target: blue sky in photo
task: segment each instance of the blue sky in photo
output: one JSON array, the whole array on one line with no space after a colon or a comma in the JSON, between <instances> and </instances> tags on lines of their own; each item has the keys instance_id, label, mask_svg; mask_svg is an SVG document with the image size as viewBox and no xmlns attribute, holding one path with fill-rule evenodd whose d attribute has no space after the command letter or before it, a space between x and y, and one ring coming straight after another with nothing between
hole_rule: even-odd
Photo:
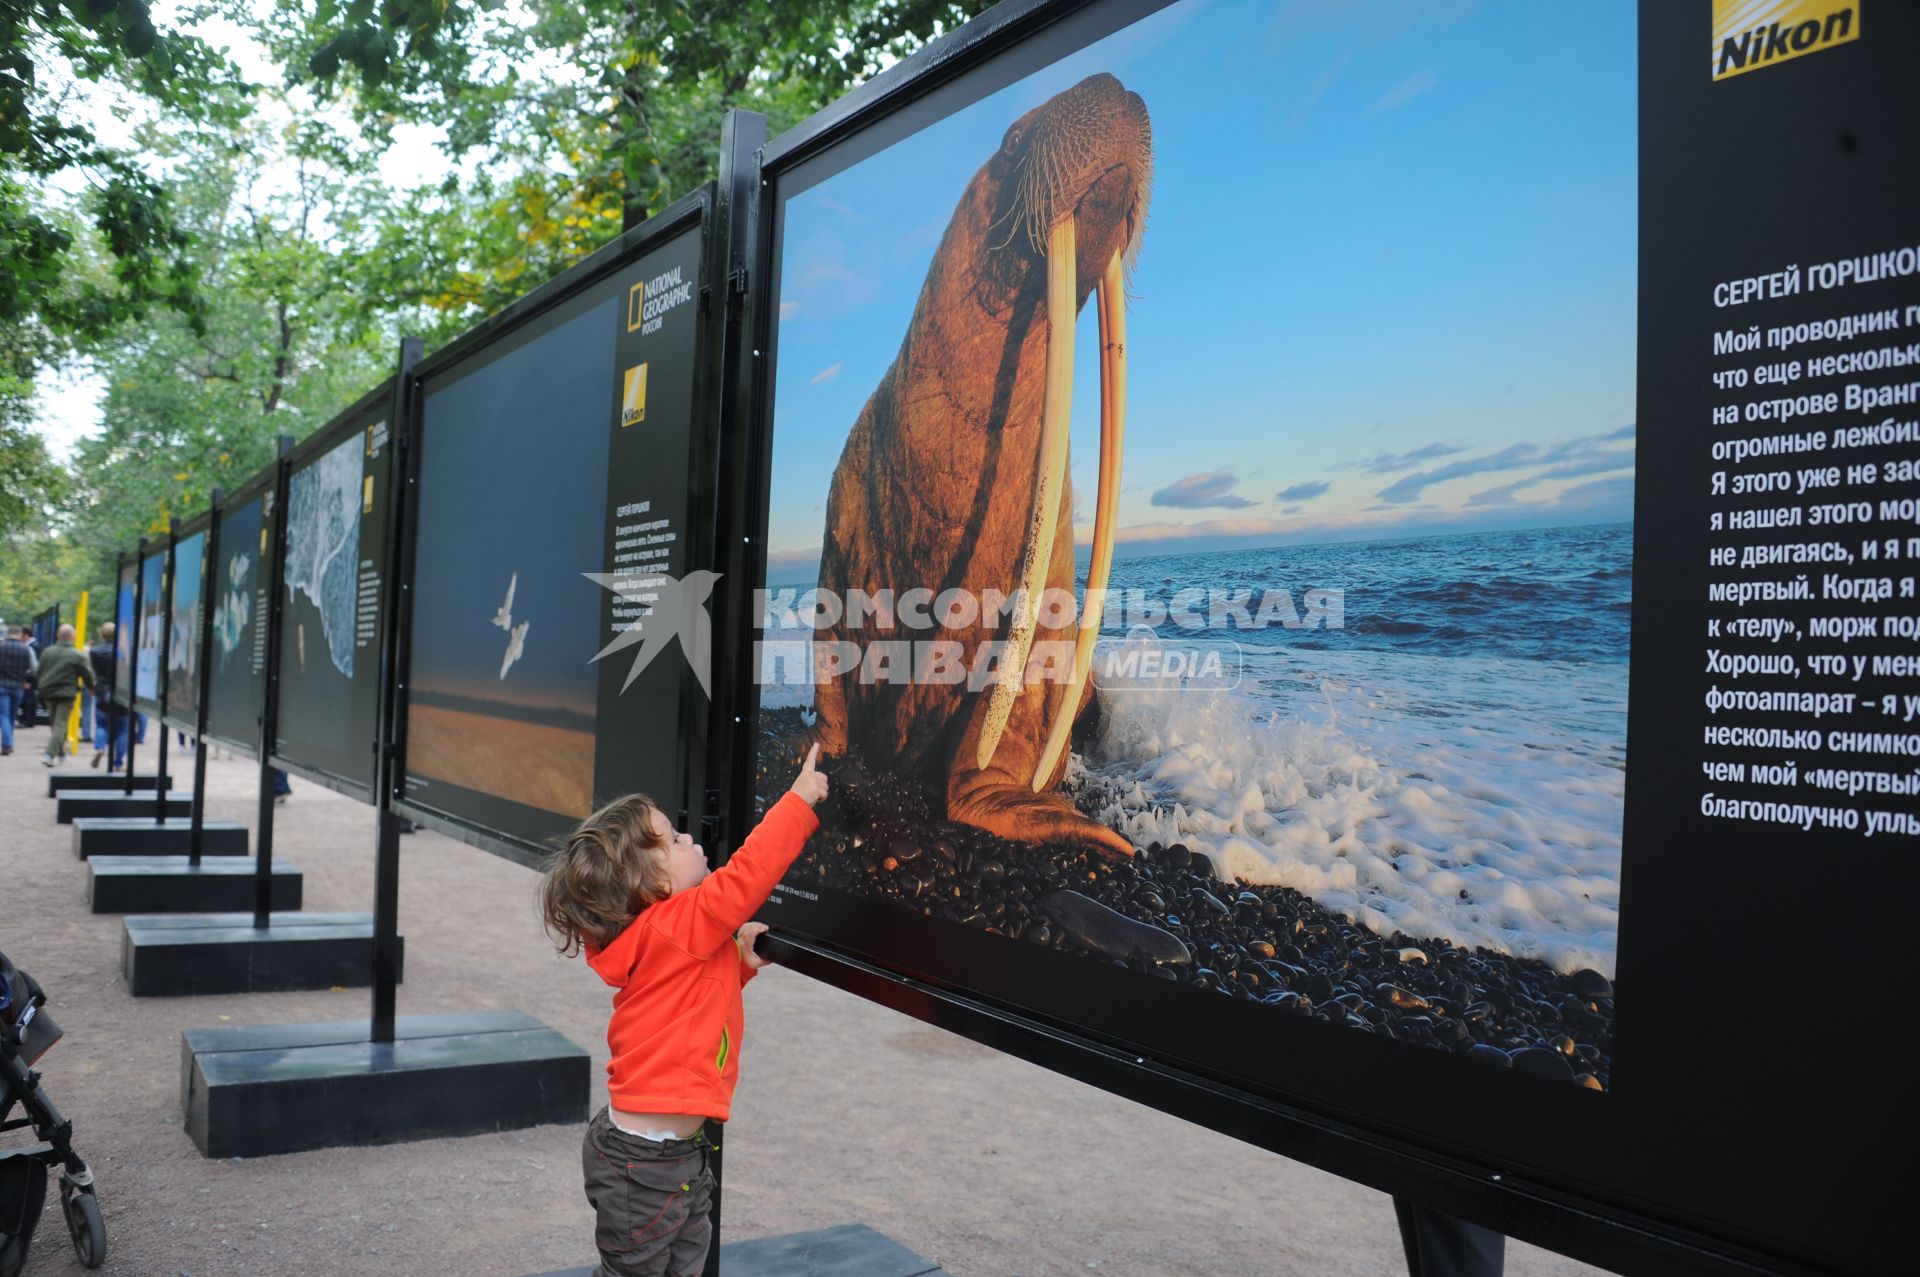
<instances>
[{"instance_id":1,"label":"blue sky in photo","mask_svg":"<svg viewBox=\"0 0 1920 1277\"><path fill-rule=\"evenodd\" d=\"M1041 71L797 195L787 204L778 332L770 580L788 579L818 551L829 482L846 435L898 348L929 262L962 191L1016 117L1094 72L1109 71L1144 99L1154 127L1155 185L1129 311L1129 422L1120 516L1121 555L1618 520L1631 518L1638 192L1635 15L1630 4L1568 10L1521 0L1287 4L1185 0ZM1090 538L1099 408L1093 306L1079 323L1071 471L1082 545Z\"/></svg>"}]
</instances>

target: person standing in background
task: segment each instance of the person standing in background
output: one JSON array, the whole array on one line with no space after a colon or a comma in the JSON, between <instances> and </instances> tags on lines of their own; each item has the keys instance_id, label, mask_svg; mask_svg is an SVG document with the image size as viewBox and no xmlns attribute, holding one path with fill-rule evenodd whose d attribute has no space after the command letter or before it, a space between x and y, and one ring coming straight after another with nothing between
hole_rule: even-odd
<instances>
[{"instance_id":1,"label":"person standing in background","mask_svg":"<svg viewBox=\"0 0 1920 1277\"><path fill-rule=\"evenodd\" d=\"M111 699L116 675L115 623L108 622L99 627L97 643L87 652L93 675L95 709L93 738L96 750L89 766L97 768L105 756L110 771L118 771L126 747L127 711Z\"/></svg>"},{"instance_id":2,"label":"person standing in background","mask_svg":"<svg viewBox=\"0 0 1920 1277\"><path fill-rule=\"evenodd\" d=\"M66 754L67 742L65 728L74 700L82 689L93 685L93 675L88 656L74 645L75 631L72 625L61 625L58 630L55 645L40 658L36 679L40 697L50 716L50 732L43 764L52 768Z\"/></svg>"},{"instance_id":3,"label":"person standing in background","mask_svg":"<svg viewBox=\"0 0 1920 1277\"><path fill-rule=\"evenodd\" d=\"M36 724L38 701L36 679L30 679L26 682L24 693L17 717L21 726L31 727ZM30 627L20 625L17 629L20 641L25 644L36 667L40 656L38 642Z\"/></svg>"},{"instance_id":4,"label":"person standing in background","mask_svg":"<svg viewBox=\"0 0 1920 1277\"><path fill-rule=\"evenodd\" d=\"M36 674L37 662L30 646L23 641L21 626L9 626L0 635L0 756L13 754L15 721L25 698L27 687Z\"/></svg>"}]
</instances>

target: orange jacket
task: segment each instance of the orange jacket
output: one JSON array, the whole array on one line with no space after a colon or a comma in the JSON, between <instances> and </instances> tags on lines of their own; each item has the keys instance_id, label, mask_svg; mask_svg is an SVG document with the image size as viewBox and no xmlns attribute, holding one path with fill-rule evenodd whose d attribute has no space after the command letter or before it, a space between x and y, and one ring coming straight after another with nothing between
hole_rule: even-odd
<instances>
[{"instance_id":1,"label":"orange jacket","mask_svg":"<svg viewBox=\"0 0 1920 1277\"><path fill-rule=\"evenodd\" d=\"M609 1029L609 1091L612 1107L629 1112L699 1115L725 1121L736 1082L743 1027L742 987L754 975L734 942L734 933L757 913L819 823L806 801L791 793L782 797L726 863L696 886L646 907L604 951L585 945L587 963L615 991Z\"/></svg>"}]
</instances>

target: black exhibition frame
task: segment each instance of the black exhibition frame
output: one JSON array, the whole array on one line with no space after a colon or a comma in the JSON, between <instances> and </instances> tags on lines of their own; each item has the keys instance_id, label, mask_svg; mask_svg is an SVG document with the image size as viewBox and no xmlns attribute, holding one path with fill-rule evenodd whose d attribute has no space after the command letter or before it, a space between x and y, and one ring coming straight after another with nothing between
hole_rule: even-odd
<instances>
[{"instance_id":1,"label":"black exhibition frame","mask_svg":"<svg viewBox=\"0 0 1920 1277\"><path fill-rule=\"evenodd\" d=\"M394 458L396 430L391 416L396 399L394 377L388 377L323 427L299 443L284 459L288 482L283 486L277 525L281 534L274 546L274 586L271 608L276 628L288 622L284 562L287 554L286 513L293 478L305 465L378 423L386 423L389 432L380 454L389 486L395 486L400 471ZM378 723L376 714L367 724L365 769L347 774L285 752L277 738L270 741L270 765L369 804L375 799ZM365 649L371 660L364 684L358 671L354 677L354 694L371 696L378 704L378 665L386 649L390 616L383 605L373 642ZM275 691L275 729L286 712L285 686L276 667L267 672ZM389 521L383 528L385 539L378 557L384 577L392 557L393 528ZM394 512L389 492L381 492L371 513L386 522ZM278 644L278 657L284 661L288 647L284 634Z\"/></svg>"},{"instance_id":2,"label":"black exhibition frame","mask_svg":"<svg viewBox=\"0 0 1920 1277\"><path fill-rule=\"evenodd\" d=\"M807 934L804 900L769 910L779 959L818 978L1010 1053L1364 1184L1434 1206L1533 1243L1626 1272L1803 1273L1833 1270L1834 1255L1674 1204L1661 1180L1711 1177L1718 1151L1690 1142L1683 1113L1644 1113L1637 1149L1612 1131L1634 1094L1630 1080L1604 1095L1300 1018L1250 1016L1245 1004L1185 1005L1172 986L861 899L835 896L831 909L888 955L915 953L914 969ZM732 360L722 444L724 623L716 595L716 721L732 724L712 742L709 794L723 797L724 831L744 833L754 820L758 704L751 590L765 580L781 215L787 188L804 189L996 90L1166 6L1167 0L1008 0L768 143L757 155L757 201L733 218L748 221L743 337ZM1652 1174L1574 1178L1552 1145L1578 1150L1611 1141L1612 1155ZM1293 1061L1285 1086L1257 1082L1231 1065L1258 1050ZM1788 1184L1823 1172L1813 1161L1780 1166ZM1639 1067L1658 1068L1658 1043L1637 1041ZM1154 1025L1152 1048L1131 1040L1125 1025ZM1658 561L1654 547L1638 546L1636 576ZM1627 906L1648 911L1642 925L1661 925L1651 899ZM1765 1115L1755 1112L1755 1140L1764 1139ZM1690 15L1707 34L1706 5Z\"/></svg>"},{"instance_id":3,"label":"black exhibition frame","mask_svg":"<svg viewBox=\"0 0 1920 1277\"><path fill-rule=\"evenodd\" d=\"M215 549L213 533L214 510L211 506L177 525L168 554L168 572L167 655L170 661L173 624L172 610L183 601L175 597L174 584L181 544L195 536L205 534L202 544L202 564L197 603L204 605L208 558ZM163 670L160 720L177 731L193 733L198 727L200 697L196 696L192 705L174 706L169 700L172 684L171 669ZM195 618L195 631L203 628L206 617L201 615ZM215 489L214 502L219 502L219 490Z\"/></svg>"},{"instance_id":4,"label":"black exhibition frame","mask_svg":"<svg viewBox=\"0 0 1920 1277\"><path fill-rule=\"evenodd\" d=\"M207 709L205 731L207 737L248 758L256 758L260 747L258 708L249 716L223 719L217 711L224 708L215 694L211 654L207 654L207 673L205 681ZM276 459L219 502L217 508L222 526L221 541L214 546L223 559L233 532L227 525L232 515L254 502L272 496L277 516L281 463ZM258 562L256 569L270 582L277 565L277 547L269 537L269 546L275 548L275 554ZM215 561L209 568L208 579L214 583L208 598L218 600L220 565ZM263 699L269 671L263 668L257 678L257 694ZM270 603L253 620L254 625L266 627L271 609ZM266 588L271 599L271 585ZM256 600L261 592L256 586Z\"/></svg>"},{"instance_id":5,"label":"black exhibition frame","mask_svg":"<svg viewBox=\"0 0 1920 1277\"><path fill-rule=\"evenodd\" d=\"M408 391L409 435L399 570L402 583L397 624L395 700L392 715L392 806L400 816L526 867L537 867L552 848L475 818L438 808L405 789L411 635L420 509L418 479L431 470L431 430L421 429L430 384L530 332L547 317L683 233L700 228L705 236L697 280L699 345L705 349L710 319L719 308L710 304L715 236L711 232L716 200L711 184L688 194L661 213L628 230L573 267L525 295L424 360L414 370ZM711 559L710 538L716 516L710 470L716 426L709 359L696 357L693 395L694 461L687 477L687 524L681 532L689 565ZM680 772L663 802L680 809L683 828L690 794L698 788L701 751L689 749L680 754ZM706 712L703 694L694 679L682 674L682 719L693 738L704 742ZM567 499L565 493L534 493L536 501ZM604 484L606 475L596 472L582 478Z\"/></svg>"}]
</instances>

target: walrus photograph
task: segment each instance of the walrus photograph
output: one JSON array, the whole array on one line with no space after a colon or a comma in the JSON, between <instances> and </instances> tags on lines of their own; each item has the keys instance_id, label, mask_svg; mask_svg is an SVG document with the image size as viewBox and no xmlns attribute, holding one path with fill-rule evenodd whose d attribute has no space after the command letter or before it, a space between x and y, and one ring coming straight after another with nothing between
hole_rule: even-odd
<instances>
[{"instance_id":1,"label":"walrus photograph","mask_svg":"<svg viewBox=\"0 0 1920 1277\"><path fill-rule=\"evenodd\" d=\"M770 507L760 661L758 802L770 806L817 743L837 796L788 885L855 896L1272 1009L1602 1091L1609 1089L1620 890L1634 491L1637 156L1632 12L1593 14L1576 67L1551 14L1186 2L1164 9L784 196L779 212Z\"/></svg>"}]
</instances>

